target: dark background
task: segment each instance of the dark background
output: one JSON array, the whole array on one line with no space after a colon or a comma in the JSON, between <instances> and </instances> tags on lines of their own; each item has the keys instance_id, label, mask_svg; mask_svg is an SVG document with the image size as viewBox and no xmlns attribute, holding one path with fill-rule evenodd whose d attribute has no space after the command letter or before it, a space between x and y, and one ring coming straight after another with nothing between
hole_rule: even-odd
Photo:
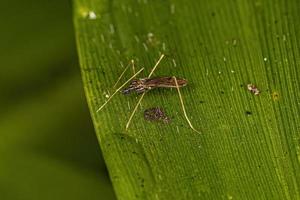
<instances>
[{"instance_id":1,"label":"dark background","mask_svg":"<svg viewBox=\"0 0 300 200\"><path fill-rule=\"evenodd\" d=\"M76 51L73 26L71 1L65 0L39 1L35 0L18 0L14 1L1 1L0 23L1 27L0 38L0 59L1 63L0 80L0 200L71 199L115 199L111 185L94 131L85 100Z\"/></svg>"}]
</instances>

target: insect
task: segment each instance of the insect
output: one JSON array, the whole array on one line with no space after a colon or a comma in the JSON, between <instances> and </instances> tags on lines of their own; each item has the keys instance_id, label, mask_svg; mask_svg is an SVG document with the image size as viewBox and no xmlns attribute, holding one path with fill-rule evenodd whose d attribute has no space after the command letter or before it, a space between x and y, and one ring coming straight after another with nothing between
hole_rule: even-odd
<instances>
[{"instance_id":1,"label":"insect","mask_svg":"<svg viewBox=\"0 0 300 200\"><path fill-rule=\"evenodd\" d=\"M142 94L135 107L130 116L126 125L126 130L127 130L135 113L136 113L137 109L140 104L146 93L146 91L148 91L154 88L162 87L167 88L176 88L178 92L178 94L183 112L186 119L191 129L198 133L202 133L201 132L195 129L191 123L187 115L183 101L183 99L179 88L184 86L187 85L187 81L185 79L179 78L174 77L176 76L168 77L151 78L152 75L161 61L164 57L163 53L152 69L147 78L138 79L134 79L136 76L144 70L144 68L141 69L136 73L117 89L116 90L107 100L102 106L100 106L96 112L98 112L103 109L106 104L111 100L114 95L122 89L126 85L130 82L131 82L130 86L126 88L122 91L124 95L134 91L138 93L142 93ZM121 75L122 76L128 68L129 64L125 69ZM134 65L134 63L132 60L132 65ZM119 77L118 81L122 78L120 77Z\"/></svg>"},{"instance_id":2,"label":"insect","mask_svg":"<svg viewBox=\"0 0 300 200\"><path fill-rule=\"evenodd\" d=\"M139 94L152 89L157 88L176 88L175 80L171 77L154 77L156 78L151 78L133 79L128 88L123 89L122 92L124 94L128 94L134 91L135 92ZM178 85L179 87L183 87L187 85L187 80L186 80L182 78L177 78Z\"/></svg>"},{"instance_id":3,"label":"insect","mask_svg":"<svg viewBox=\"0 0 300 200\"><path fill-rule=\"evenodd\" d=\"M165 123L169 123L170 121L170 120L166 115L163 109L158 107L154 107L152 108L146 109L144 112L144 119L148 121L161 121Z\"/></svg>"},{"instance_id":4,"label":"insect","mask_svg":"<svg viewBox=\"0 0 300 200\"><path fill-rule=\"evenodd\" d=\"M257 87L257 86L251 83L252 84L248 84L247 87L247 89L255 95L258 96L260 93L260 91Z\"/></svg>"}]
</instances>

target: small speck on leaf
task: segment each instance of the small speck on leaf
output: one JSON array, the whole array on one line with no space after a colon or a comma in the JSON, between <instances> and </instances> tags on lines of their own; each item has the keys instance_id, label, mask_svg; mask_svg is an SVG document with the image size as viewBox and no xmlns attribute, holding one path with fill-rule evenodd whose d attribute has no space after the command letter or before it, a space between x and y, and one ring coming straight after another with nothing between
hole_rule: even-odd
<instances>
[{"instance_id":1,"label":"small speck on leaf","mask_svg":"<svg viewBox=\"0 0 300 200\"><path fill-rule=\"evenodd\" d=\"M247 110L246 112L245 110L245 113L247 116L252 115L252 112Z\"/></svg>"},{"instance_id":2,"label":"small speck on leaf","mask_svg":"<svg viewBox=\"0 0 300 200\"><path fill-rule=\"evenodd\" d=\"M251 83L247 85L247 89L252 93L257 96L262 92L257 88L257 86Z\"/></svg>"},{"instance_id":3,"label":"small speck on leaf","mask_svg":"<svg viewBox=\"0 0 300 200\"><path fill-rule=\"evenodd\" d=\"M273 102L274 101L278 101L280 97L279 93L277 91L273 91L275 92L272 92L271 96L272 95Z\"/></svg>"}]
</instances>

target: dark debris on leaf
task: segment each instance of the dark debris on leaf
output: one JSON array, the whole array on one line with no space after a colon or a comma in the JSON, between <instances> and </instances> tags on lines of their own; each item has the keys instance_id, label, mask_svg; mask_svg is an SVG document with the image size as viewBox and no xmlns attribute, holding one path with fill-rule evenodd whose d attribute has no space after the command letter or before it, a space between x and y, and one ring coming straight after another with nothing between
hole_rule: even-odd
<instances>
[{"instance_id":1,"label":"dark debris on leaf","mask_svg":"<svg viewBox=\"0 0 300 200\"><path fill-rule=\"evenodd\" d=\"M252 112L250 111L245 111L245 113L247 116L252 115Z\"/></svg>"},{"instance_id":2,"label":"dark debris on leaf","mask_svg":"<svg viewBox=\"0 0 300 200\"><path fill-rule=\"evenodd\" d=\"M166 115L163 109L158 107L151 107L153 108L146 109L144 112L144 119L148 121L156 121L165 123L169 123L170 122L170 118L166 116Z\"/></svg>"}]
</instances>

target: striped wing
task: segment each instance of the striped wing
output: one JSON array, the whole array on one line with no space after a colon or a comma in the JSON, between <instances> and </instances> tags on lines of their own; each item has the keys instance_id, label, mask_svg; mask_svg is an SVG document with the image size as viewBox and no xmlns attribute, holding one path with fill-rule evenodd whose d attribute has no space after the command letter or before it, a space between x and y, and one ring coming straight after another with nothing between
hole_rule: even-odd
<instances>
[{"instance_id":1,"label":"striped wing","mask_svg":"<svg viewBox=\"0 0 300 200\"><path fill-rule=\"evenodd\" d=\"M146 85L148 87L154 88L158 87L167 88L176 88L176 84L174 78L172 77L153 77L155 78L144 79L144 85ZM187 85L187 80L186 80L182 78L176 78L179 87L183 87Z\"/></svg>"}]
</instances>

